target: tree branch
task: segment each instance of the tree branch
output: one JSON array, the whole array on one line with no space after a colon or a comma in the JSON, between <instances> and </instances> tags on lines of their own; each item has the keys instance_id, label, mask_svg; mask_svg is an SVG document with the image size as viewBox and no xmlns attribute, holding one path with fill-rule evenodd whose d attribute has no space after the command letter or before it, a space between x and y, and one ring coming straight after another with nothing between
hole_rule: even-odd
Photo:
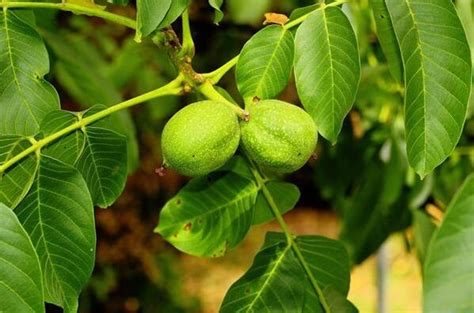
<instances>
[{"instance_id":1,"label":"tree branch","mask_svg":"<svg viewBox=\"0 0 474 313\"><path fill-rule=\"evenodd\" d=\"M132 29L136 29L136 21L127 17L115 14L107 11L89 7L79 5L70 3L58 3L36 2L0 2L0 8L6 9L25 8L25 9L29 8L31 9L36 8L49 9L53 9L71 12L75 14L80 14L97 17L125 26Z\"/></svg>"}]
</instances>

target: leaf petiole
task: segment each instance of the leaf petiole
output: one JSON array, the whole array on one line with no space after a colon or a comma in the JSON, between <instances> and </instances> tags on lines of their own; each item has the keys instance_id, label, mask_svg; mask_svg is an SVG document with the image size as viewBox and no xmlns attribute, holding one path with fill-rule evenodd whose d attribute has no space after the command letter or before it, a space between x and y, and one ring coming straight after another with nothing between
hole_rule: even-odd
<instances>
[{"instance_id":1,"label":"leaf petiole","mask_svg":"<svg viewBox=\"0 0 474 313\"><path fill-rule=\"evenodd\" d=\"M195 47L191 32L189 18L189 12L187 8L183 13L181 17L182 21L182 43L180 52L179 52L177 57L182 58L186 57L193 58L195 53Z\"/></svg>"},{"instance_id":2,"label":"leaf petiole","mask_svg":"<svg viewBox=\"0 0 474 313\"><path fill-rule=\"evenodd\" d=\"M248 113L237 105L229 101L216 90L211 82L207 81L203 83L196 89L200 92L200 93L206 97L211 100L215 100L221 102L231 108L240 118L244 120L248 119Z\"/></svg>"},{"instance_id":3,"label":"leaf petiole","mask_svg":"<svg viewBox=\"0 0 474 313\"><path fill-rule=\"evenodd\" d=\"M211 72L202 74L202 76L206 78L213 84L217 84L223 76L237 64L240 55L237 55L226 63L217 69Z\"/></svg>"}]
</instances>

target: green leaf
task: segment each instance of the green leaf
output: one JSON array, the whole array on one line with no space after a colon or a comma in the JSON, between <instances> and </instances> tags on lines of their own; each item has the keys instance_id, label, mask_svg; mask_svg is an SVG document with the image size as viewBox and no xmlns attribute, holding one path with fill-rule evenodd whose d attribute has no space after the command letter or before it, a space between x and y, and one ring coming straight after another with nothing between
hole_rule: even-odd
<instances>
[{"instance_id":1,"label":"green leaf","mask_svg":"<svg viewBox=\"0 0 474 313\"><path fill-rule=\"evenodd\" d=\"M349 288L350 276L349 256L345 248L340 242L319 236L301 236L296 239L295 243L299 246L303 259L312 274L323 294L323 296L331 311L329 312L357 312L357 309L347 300L347 296ZM304 307L303 312L313 313L325 313L315 288L308 276L304 283L306 292Z\"/></svg>"},{"instance_id":2,"label":"green leaf","mask_svg":"<svg viewBox=\"0 0 474 313\"><path fill-rule=\"evenodd\" d=\"M39 260L29 237L11 209L0 203L0 219L2 223L0 230L0 312L27 312L38 313L45 312L43 294L42 275Z\"/></svg>"},{"instance_id":3,"label":"green leaf","mask_svg":"<svg viewBox=\"0 0 474 313\"><path fill-rule=\"evenodd\" d=\"M0 173L0 202L6 205L12 209L14 209L25 196L32 185L38 165L39 160L35 154L31 154L11 167L4 173ZM19 136L11 135L13 136L0 136L0 165L3 164L14 156L20 153L31 146L30 141L26 138Z\"/></svg>"},{"instance_id":4,"label":"green leaf","mask_svg":"<svg viewBox=\"0 0 474 313\"><path fill-rule=\"evenodd\" d=\"M392 22L385 3L385 0L370 0L370 4L372 8L377 29L377 36L388 63L389 71L398 83L403 83L403 65L400 51L393 27Z\"/></svg>"},{"instance_id":5,"label":"green leaf","mask_svg":"<svg viewBox=\"0 0 474 313\"><path fill-rule=\"evenodd\" d=\"M296 33L295 42L295 74L298 93L305 108L315 121L319 131L323 137L335 143L345 117L351 108L355 98L360 77L360 63L356 37L349 21L345 14L338 7L328 7L328 8L311 13L307 19L301 24Z\"/></svg>"},{"instance_id":6,"label":"green leaf","mask_svg":"<svg viewBox=\"0 0 474 313\"><path fill-rule=\"evenodd\" d=\"M472 257L474 253L474 174L471 174L466 180L453 199L450 204L441 226L434 235L428 250L424 267L424 274L423 295L425 312L474 312L474 265Z\"/></svg>"},{"instance_id":7,"label":"green leaf","mask_svg":"<svg viewBox=\"0 0 474 313\"><path fill-rule=\"evenodd\" d=\"M471 0L458 0L455 2L457 11L464 28L471 50L471 58L474 58L474 8L473 4Z\"/></svg>"},{"instance_id":8,"label":"green leaf","mask_svg":"<svg viewBox=\"0 0 474 313\"><path fill-rule=\"evenodd\" d=\"M37 132L41 120L48 112L59 109L59 97L53 86L42 77L49 72L49 59L44 43L32 24L33 16L31 11L15 11L3 9L0 15L0 66L1 70L0 83L0 134L33 135Z\"/></svg>"},{"instance_id":9,"label":"green leaf","mask_svg":"<svg viewBox=\"0 0 474 313\"><path fill-rule=\"evenodd\" d=\"M136 40L141 41L141 38L149 35L158 28L158 25L162 22L170 8L172 2L175 1L167 0L137 0L137 23Z\"/></svg>"},{"instance_id":10,"label":"green leaf","mask_svg":"<svg viewBox=\"0 0 474 313\"><path fill-rule=\"evenodd\" d=\"M297 258L292 246L287 244L284 233L267 233L265 242L261 250L257 255L250 269L244 276L234 283L227 293L221 307L221 312L323 312L317 294L301 264L302 261L310 271L321 289L328 290L328 297L324 299L333 307L344 307L344 301L348 291L350 275L348 254L341 243L333 240L318 236L298 236L292 244L298 246L302 256L302 260Z\"/></svg>"},{"instance_id":11,"label":"green leaf","mask_svg":"<svg viewBox=\"0 0 474 313\"><path fill-rule=\"evenodd\" d=\"M190 0L172 0L171 6L170 7L166 15L159 25L158 28L160 29L168 26L176 20L184 11L188 6Z\"/></svg>"},{"instance_id":12,"label":"green leaf","mask_svg":"<svg viewBox=\"0 0 474 313\"><path fill-rule=\"evenodd\" d=\"M451 1L439 0L426 0L416 2L412 0L386 0L387 7L391 17L401 52L405 71L405 122L407 141L407 151L410 164L422 178L429 173L450 155L458 142L463 128L467 110L467 105L471 87L471 67L470 52L465 33Z\"/></svg>"},{"instance_id":13,"label":"green leaf","mask_svg":"<svg viewBox=\"0 0 474 313\"><path fill-rule=\"evenodd\" d=\"M298 245L305 261L319 285L322 289L331 288L345 297L348 293L349 289L350 275L349 256L347 251L341 242L320 236L308 235L304 236L298 236L294 241Z\"/></svg>"},{"instance_id":14,"label":"green leaf","mask_svg":"<svg viewBox=\"0 0 474 313\"><path fill-rule=\"evenodd\" d=\"M305 291L302 287L301 280L304 279L304 273L290 246L284 241L277 240L275 243L271 237L279 234L268 233L265 243L260 252L257 254L251 267L238 281L234 283L228 291L223 301L220 311L221 313L252 312L301 312L302 305L304 301Z\"/></svg>"},{"instance_id":15,"label":"green leaf","mask_svg":"<svg viewBox=\"0 0 474 313\"><path fill-rule=\"evenodd\" d=\"M270 181L265 184L267 188L272 195L275 202L281 214L283 214L293 209L300 197L300 192L297 186L293 184L285 182L277 181ZM255 206L255 210L254 217L252 223L253 225L262 224L270 221L274 219L274 215L265 198L262 192L259 192L256 202Z\"/></svg>"},{"instance_id":16,"label":"green leaf","mask_svg":"<svg viewBox=\"0 0 474 313\"><path fill-rule=\"evenodd\" d=\"M126 139L121 135L111 130L105 128L93 126L90 126L83 129L84 139L84 147L82 153L76 163L76 166L83 176L88 186L94 204L102 208L106 208L115 202L116 199L120 196L124 189L127 176L127 162Z\"/></svg>"},{"instance_id":17,"label":"green leaf","mask_svg":"<svg viewBox=\"0 0 474 313\"><path fill-rule=\"evenodd\" d=\"M70 166L46 156L42 156L36 178L29 193L16 209L18 217L23 226L28 233L39 257L44 279L44 293L45 301L63 307L66 312L76 312L78 303L78 295L90 277L94 264L95 246L96 242L92 201L88 192L86 184L78 171Z\"/></svg>"},{"instance_id":18,"label":"green leaf","mask_svg":"<svg viewBox=\"0 0 474 313\"><path fill-rule=\"evenodd\" d=\"M293 10L290 15L289 18L290 21L294 20L302 16L310 13L316 9L320 7L320 4L314 4L303 7L300 7Z\"/></svg>"},{"instance_id":19,"label":"green leaf","mask_svg":"<svg viewBox=\"0 0 474 313\"><path fill-rule=\"evenodd\" d=\"M80 131L76 131L62 137L56 141L42 149L42 154L61 161L70 165L74 165L84 149L84 134ZM74 113L66 111L55 111L48 114L41 123L40 131L42 132L44 136L48 136L61 130L69 126L78 121L77 117Z\"/></svg>"},{"instance_id":20,"label":"green leaf","mask_svg":"<svg viewBox=\"0 0 474 313\"><path fill-rule=\"evenodd\" d=\"M224 166L217 170L219 171L228 172L232 172L242 177L253 181L255 178L252 172L252 170L250 166L245 158L239 155L234 155Z\"/></svg>"},{"instance_id":21,"label":"green leaf","mask_svg":"<svg viewBox=\"0 0 474 313\"><path fill-rule=\"evenodd\" d=\"M326 287L323 291L323 293L329 304L329 305L331 312L344 313L355 313L359 312L357 308L344 296L333 288L329 287Z\"/></svg>"},{"instance_id":22,"label":"green leaf","mask_svg":"<svg viewBox=\"0 0 474 313\"><path fill-rule=\"evenodd\" d=\"M160 214L159 225L155 230L178 249L192 255L211 257L223 256L227 249L235 247L244 237L250 228L253 216L253 209L258 191L258 188L254 182L233 173L217 173L204 177L195 178L187 185L173 198L167 202Z\"/></svg>"},{"instance_id":23,"label":"green leaf","mask_svg":"<svg viewBox=\"0 0 474 313\"><path fill-rule=\"evenodd\" d=\"M46 155L71 165L75 165L83 176L88 186L94 204L104 208L113 204L123 191L127 176L127 159L126 138L110 129L110 119L103 119L60 138L41 152ZM53 112L47 115L41 129L45 136L49 135L69 126L78 121L78 115L82 115L83 118L103 110L103 106L98 105L80 114L64 111Z\"/></svg>"},{"instance_id":24,"label":"green leaf","mask_svg":"<svg viewBox=\"0 0 474 313\"><path fill-rule=\"evenodd\" d=\"M223 0L208 0L210 6L215 9L214 23L218 24L223 19L224 15L221 9L222 3L223 5Z\"/></svg>"},{"instance_id":25,"label":"green leaf","mask_svg":"<svg viewBox=\"0 0 474 313\"><path fill-rule=\"evenodd\" d=\"M470 0L457 0L455 2L456 10L465 31L468 43L470 47L471 57L471 61L474 67L474 3ZM474 88L474 70L471 73L471 91L468 103L468 107L467 118L468 122L474 115L474 92L471 92ZM470 133L469 130L468 133L473 134L472 129ZM467 126L468 129L470 128Z\"/></svg>"},{"instance_id":26,"label":"green leaf","mask_svg":"<svg viewBox=\"0 0 474 313\"><path fill-rule=\"evenodd\" d=\"M61 34L55 34L48 32L43 32L46 41L56 55L55 72L58 81L67 92L84 108L90 108L97 104L102 104L109 107L122 101L121 93L106 76L105 71L107 64L95 48L95 47L81 37L75 36L68 32ZM129 111L121 111L108 117L112 122L109 124L111 129L127 137L128 169L130 173L137 167L139 162L138 151L138 146L135 127Z\"/></svg>"},{"instance_id":27,"label":"green leaf","mask_svg":"<svg viewBox=\"0 0 474 313\"><path fill-rule=\"evenodd\" d=\"M273 98L279 94L285 87L288 83L291 71L293 59L294 44L293 35L282 27L276 25L272 25L264 28L258 32L247 42L243 48L236 67L236 78L238 87L241 94L245 99L251 99L255 97L262 99L268 99Z\"/></svg>"}]
</instances>

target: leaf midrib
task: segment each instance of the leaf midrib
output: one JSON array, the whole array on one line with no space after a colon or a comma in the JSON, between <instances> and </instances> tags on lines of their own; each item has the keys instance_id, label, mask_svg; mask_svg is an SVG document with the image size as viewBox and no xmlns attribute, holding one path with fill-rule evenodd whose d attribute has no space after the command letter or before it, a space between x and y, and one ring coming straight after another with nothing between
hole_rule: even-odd
<instances>
[{"instance_id":1,"label":"leaf midrib","mask_svg":"<svg viewBox=\"0 0 474 313\"><path fill-rule=\"evenodd\" d=\"M330 93L331 91L331 124L333 127L333 133L337 133L336 124L334 123L335 109L335 101L336 103L335 94L335 83L334 85L335 77L335 70L334 61L332 55L331 42L330 38L327 18L326 14L326 10L322 10L322 14L324 22L325 33L328 47L328 53L330 62L331 78L331 85L332 87Z\"/></svg>"},{"instance_id":2,"label":"leaf midrib","mask_svg":"<svg viewBox=\"0 0 474 313\"><path fill-rule=\"evenodd\" d=\"M92 146L89 135L86 128L82 129L82 130L84 134L84 149L82 153L83 153L87 150L89 150L93 164L93 169L96 175L99 188L100 196L101 196L104 203L104 204L108 202L104 193L104 190L102 182L96 161L95 156L95 154L92 149ZM79 161L80 157L78 157Z\"/></svg>"},{"instance_id":3,"label":"leaf midrib","mask_svg":"<svg viewBox=\"0 0 474 313\"><path fill-rule=\"evenodd\" d=\"M410 0L405 0L409 13L413 23L413 29L415 33L416 37L416 41L417 49L419 50L419 54L422 74L421 73L422 84L423 92L422 90L423 104L423 153L424 157L422 158L423 166L423 174L426 170L427 154L427 121L426 116L427 112L426 103L426 75L424 67L424 60L423 53L419 31L419 27L416 22L415 15L411 6L410 5ZM407 71L405 71L405 81L407 81L406 75Z\"/></svg>"},{"instance_id":4,"label":"leaf midrib","mask_svg":"<svg viewBox=\"0 0 474 313\"><path fill-rule=\"evenodd\" d=\"M247 308L245 312L251 312L250 310L252 309L256 302L260 297L263 292L266 288L271 280L272 280L275 273L277 269L281 264L288 251L291 249L291 245L289 244L288 243L278 259L274 262L274 264L273 268L272 268L260 289L257 293L252 301Z\"/></svg>"},{"instance_id":5,"label":"leaf midrib","mask_svg":"<svg viewBox=\"0 0 474 313\"><path fill-rule=\"evenodd\" d=\"M43 242L46 253L46 261L50 264L52 273L55 281L60 282L60 280L56 271L54 264L51 259L51 254L49 251L48 244L46 240L45 232L44 231L42 218L41 207L40 190L41 165L39 165L37 171L36 191L37 195L36 200L37 200L38 216L38 222L41 232L41 236L40 240ZM65 294L62 285L59 289L60 296L62 297L62 301L66 302L65 301ZM49 291L50 296L55 293ZM44 288L47 288L47 285L45 283Z\"/></svg>"},{"instance_id":6,"label":"leaf midrib","mask_svg":"<svg viewBox=\"0 0 474 313\"><path fill-rule=\"evenodd\" d=\"M276 57L277 50L280 48L282 42L284 37L285 37L287 30L283 28L280 36L278 40L275 44L275 48L274 48L269 61L266 66L261 77L262 77L259 81L256 88L255 89L256 96L262 95L261 94L262 90L261 89L263 82L266 77L268 72L271 67L271 65Z\"/></svg>"}]
</instances>

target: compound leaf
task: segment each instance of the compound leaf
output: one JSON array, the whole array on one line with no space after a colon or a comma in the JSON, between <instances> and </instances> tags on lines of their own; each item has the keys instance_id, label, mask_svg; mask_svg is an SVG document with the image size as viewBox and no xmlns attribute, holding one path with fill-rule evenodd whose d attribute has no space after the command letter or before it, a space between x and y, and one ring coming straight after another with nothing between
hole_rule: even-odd
<instances>
[{"instance_id":1,"label":"compound leaf","mask_svg":"<svg viewBox=\"0 0 474 313\"><path fill-rule=\"evenodd\" d=\"M471 65L470 52L465 33L451 1L439 0L424 0L420 1L406 0L386 0L387 7L393 22L393 26L400 48L404 67L405 95L405 123L407 142L407 153L410 164L420 176L424 177L445 160L452 152L459 140L466 116L468 102L471 86Z\"/></svg>"},{"instance_id":2,"label":"compound leaf","mask_svg":"<svg viewBox=\"0 0 474 313\"><path fill-rule=\"evenodd\" d=\"M0 219L2 223L0 230L0 292L0 312L26 312L37 313L45 312L43 294L42 275L39 260L32 243L28 235L11 209L0 202Z\"/></svg>"},{"instance_id":3,"label":"compound leaf","mask_svg":"<svg viewBox=\"0 0 474 313\"><path fill-rule=\"evenodd\" d=\"M343 120L351 108L355 98L360 77L360 63L356 37L349 21L345 14L338 7L327 7L329 8L314 11L298 28L295 39L295 73L297 90L304 107L313 118L322 136L334 143L342 127Z\"/></svg>"}]
</instances>

